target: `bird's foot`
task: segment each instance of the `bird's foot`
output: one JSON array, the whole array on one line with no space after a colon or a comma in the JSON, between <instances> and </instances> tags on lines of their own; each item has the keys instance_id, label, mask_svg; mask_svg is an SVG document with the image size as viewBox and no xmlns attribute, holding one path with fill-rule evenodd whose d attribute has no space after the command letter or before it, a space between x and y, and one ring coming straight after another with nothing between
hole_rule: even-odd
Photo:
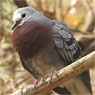
<instances>
[{"instance_id":1,"label":"bird's foot","mask_svg":"<svg viewBox=\"0 0 95 95\"><path fill-rule=\"evenodd\" d=\"M34 82L29 83L27 84L31 84L36 88L38 84L41 79L39 79Z\"/></svg>"},{"instance_id":2,"label":"bird's foot","mask_svg":"<svg viewBox=\"0 0 95 95\"><path fill-rule=\"evenodd\" d=\"M49 74L45 76L45 78L50 77L50 85L52 82L52 80L54 73L58 79L58 72L56 70L54 71Z\"/></svg>"},{"instance_id":3,"label":"bird's foot","mask_svg":"<svg viewBox=\"0 0 95 95\"><path fill-rule=\"evenodd\" d=\"M49 74L48 74L45 76L39 79L34 82L28 83L30 84L34 84L32 85L36 88L38 84L40 81L45 81L49 76L50 78L50 85L52 83L53 75L55 74L58 79L58 76L59 78L58 73L56 70L54 71Z\"/></svg>"}]
</instances>

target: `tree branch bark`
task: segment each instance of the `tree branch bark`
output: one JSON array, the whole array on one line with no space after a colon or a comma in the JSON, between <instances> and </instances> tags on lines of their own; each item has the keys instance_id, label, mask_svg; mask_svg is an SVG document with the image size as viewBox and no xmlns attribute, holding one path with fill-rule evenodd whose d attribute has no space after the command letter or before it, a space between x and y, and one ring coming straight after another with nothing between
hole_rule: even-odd
<instances>
[{"instance_id":1,"label":"tree branch bark","mask_svg":"<svg viewBox=\"0 0 95 95\"><path fill-rule=\"evenodd\" d=\"M92 95L95 95L95 63L94 66L92 68L91 67L89 71L90 75L91 85L92 91Z\"/></svg>"},{"instance_id":2,"label":"tree branch bark","mask_svg":"<svg viewBox=\"0 0 95 95\"><path fill-rule=\"evenodd\" d=\"M17 6L19 8L28 6L27 1L25 0L13 0L14 2Z\"/></svg>"},{"instance_id":3,"label":"tree branch bark","mask_svg":"<svg viewBox=\"0 0 95 95\"><path fill-rule=\"evenodd\" d=\"M69 80L74 77L79 75L81 73L87 70L91 67L94 66L95 58L95 51L82 58L73 63L58 71L58 76L59 76L57 79L56 75L54 75L52 80L52 84L49 83L50 79L50 78L45 79L47 80L41 81L40 81L36 87L36 89L32 84L25 86L27 87L24 87L20 89L19 89L10 95L35 95L44 93L48 92L59 85Z\"/></svg>"}]
</instances>

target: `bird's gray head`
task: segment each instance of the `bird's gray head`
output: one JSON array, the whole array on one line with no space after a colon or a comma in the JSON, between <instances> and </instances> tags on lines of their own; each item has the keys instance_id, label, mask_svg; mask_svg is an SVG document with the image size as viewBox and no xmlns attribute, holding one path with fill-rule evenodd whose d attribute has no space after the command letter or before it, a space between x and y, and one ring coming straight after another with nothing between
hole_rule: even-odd
<instances>
[{"instance_id":1,"label":"bird's gray head","mask_svg":"<svg viewBox=\"0 0 95 95\"><path fill-rule=\"evenodd\" d=\"M31 7L22 7L24 8L20 8L16 10L13 14L13 21L15 22L13 26L12 27L12 31L16 26L20 25L19 26L23 24L25 21L30 21L28 20L34 19L35 15L38 17L40 15L42 15L40 13L33 8Z\"/></svg>"},{"instance_id":2,"label":"bird's gray head","mask_svg":"<svg viewBox=\"0 0 95 95\"><path fill-rule=\"evenodd\" d=\"M24 22L29 21L35 21L46 24L50 26L51 26L52 22L53 24L52 20L49 19L33 8L29 6L27 7L25 7L17 9L13 14L13 21L15 22L13 26L12 25L12 30L17 26L19 26L23 24Z\"/></svg>"}]
</instances>

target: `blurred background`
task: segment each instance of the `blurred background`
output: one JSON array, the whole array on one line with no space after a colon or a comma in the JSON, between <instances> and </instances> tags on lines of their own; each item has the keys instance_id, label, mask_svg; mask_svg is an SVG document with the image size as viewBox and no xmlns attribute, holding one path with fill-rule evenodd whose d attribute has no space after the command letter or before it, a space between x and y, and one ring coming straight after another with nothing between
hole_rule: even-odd
<instances>
[{"instance_id":1,"label":"blurred background","mask_svg":"<svg viewBox=\"0 0 95 95\"><path fill-rule=\"evenodd\" d=\"M12 19L12 15L14 11L18 8L27 6L31 6L35 8L39 11L46 16L51 19L56 19L66 23L70 28L74 35L76 39L79 43L82 48L84 55L86 55L89 53L94 51L95 43L94 38L95 40L95 34L94 36L95 30L95 0L0 0L0 95L8 95L17 89L22 87L28 84L29 82L34 81L34 80L28 72L24 70L20 63L19 57L18 56L16 52L12 46L11 39L12 30L11 29L13 23Z\"/></svg>"}]
</instances>

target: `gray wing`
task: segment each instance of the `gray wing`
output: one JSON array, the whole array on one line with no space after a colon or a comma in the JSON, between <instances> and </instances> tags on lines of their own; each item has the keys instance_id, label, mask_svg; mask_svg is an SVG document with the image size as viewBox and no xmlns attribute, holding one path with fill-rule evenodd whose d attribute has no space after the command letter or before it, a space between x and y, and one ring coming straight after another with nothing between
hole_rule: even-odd
<instances>
[{"instance_id":1,"label":"gray wing","mask_svg":"<svg viewBox=\"0 0 95 95\"><path fill-rule=\"evenodd\" d=\"M79 45L74 38L72 33L66 24L58 21L54 20L54 23L52 28L53 30L53 35L55 47L59 54L63 59L63 61L64 59L66 63L64 64L66 65L70 64L83 56L82 55L81 49ZM89 74L87 71L85 72L80 75L81 79L82 79L89 89L91 92L90 79Z\"/></svg>"},{"instance_id":2,"label":"gray wing","mask_svg":"<svg viewBox=\"0 0 95 95\"><path fill-rule=\"evenodd\" d=\"M79 45L74 38L71 32L66 24L58 21L54 20L53 27L52 26L53 31L53 35L55 47L58 52L62 58L66 61L67 64L65 65L67 65L82 57L81 50L80 46Z\"/></svg>"}]
</instances>

